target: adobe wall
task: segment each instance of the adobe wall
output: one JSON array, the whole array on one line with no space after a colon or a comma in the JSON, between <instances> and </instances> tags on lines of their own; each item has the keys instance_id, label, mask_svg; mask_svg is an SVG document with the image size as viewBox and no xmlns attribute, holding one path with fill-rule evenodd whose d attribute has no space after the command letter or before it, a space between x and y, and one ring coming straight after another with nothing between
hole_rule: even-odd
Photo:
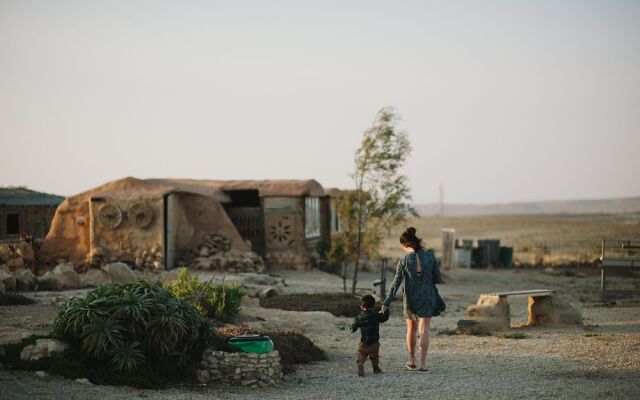
<instances>
[{"instance_id":1,"label":"adobe wall","mask_svg":"<svg viewBox=\"0 0 640 400\"><path fill-rule=\"evenodd\" d=\"M143 268L153 267L164 269L164 200L162 196L149 197L143 196L133 196L125 198L93 198L90 202L90 263L98 265L118 261L133 263L137 266Z\"/></svg>"},{"instance_id":2,"label":"adobe wall","mask_svg":"<svg viewBox=\"0 0 640 400\"><path fill-rule=\"evenodd\" d=\"M36 252L36 258L38 262L51 265L55 264L61 259L71 261L74 265L78 265L86 263L90 248L90 214L88 201L77 201L66 199L57 209L52 221L50 229L42 245Z\"/></svg>"},{"instance_id":3,"label":"adobe wall","mask_svg":"<svg viewBox=\"0 0 640 400\"><path fill-rule=\"evenodd\" d=\"M264 209L265 239L265 262L271 267L276 267L288 269L308 269L311 265L311 260L306 247L305 228L304 199L299 197L267 197L263 199Z\"/></svg>"}]
</instances>

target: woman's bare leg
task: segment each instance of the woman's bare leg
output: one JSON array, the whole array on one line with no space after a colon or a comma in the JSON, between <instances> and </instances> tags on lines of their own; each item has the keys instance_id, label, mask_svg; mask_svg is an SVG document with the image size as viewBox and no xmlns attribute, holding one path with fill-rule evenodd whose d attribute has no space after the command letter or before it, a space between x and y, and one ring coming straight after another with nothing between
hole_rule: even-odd
<instances>
[{"instance_id":1,"label":"woman's bare leg","mask_svg":"<svg viewBox=\"0 0 640 400\"><path fill-rule=\"evenodd\" d=\"M406 337L407 347L409 358L410 364L415 365L416 336L417 326L416 321L410 320L406 320L407 330Z\"/></svg>"},{"instance_id":2,"label":"woman's bare leg","mask_svg":"<svg viewBox=\"0 0 640 400\"><path fill-rule=\"evenodd\" d=\"M419 339L420 357L420 361L419 368L422 369L426 368L426 360L429 344L429 332L431 320L431 317L427 317L423 318L419 318L419 324L418 329L420 337Z\"/></svg>"}]
</instances>

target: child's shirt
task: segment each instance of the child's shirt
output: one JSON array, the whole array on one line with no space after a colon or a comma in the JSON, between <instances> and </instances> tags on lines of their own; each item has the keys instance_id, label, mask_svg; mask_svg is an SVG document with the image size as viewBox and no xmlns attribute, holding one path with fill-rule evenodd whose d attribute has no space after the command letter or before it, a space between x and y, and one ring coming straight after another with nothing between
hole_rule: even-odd
<instances>
[{"instance_id":1,"label":"child's shirt","mask_svg":"<svg viewBox=\"0 0 640 400\"><path fill-rule=\"evenodd\" d=\"M388 307L384 313L375 312L374 310L366 310L360 313L356 316L351 328L352 333L357 331L359 327L361 333L361 342L368 345L374 344L379 341L379 324L388 321L390 314Z\"/></svg>"}]
</instances>

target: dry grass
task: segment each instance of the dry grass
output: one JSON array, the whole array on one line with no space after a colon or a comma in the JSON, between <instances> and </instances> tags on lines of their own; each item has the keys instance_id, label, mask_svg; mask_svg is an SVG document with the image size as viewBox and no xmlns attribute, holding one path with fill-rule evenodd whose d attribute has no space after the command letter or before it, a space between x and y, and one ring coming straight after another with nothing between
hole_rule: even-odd
<instances>
[{"instance_id":1,"label":"dry grass","mask_svg":"<svg viewBox=\"0 0 640 400\"><path fill-rule=\"evenodd\" d=\"M480 239L500 239L502 245L514 247L514 261L522 263L543 263L548 264L572 262L590 262L600 256L600 245L602 238L640 238L640 224L637 214L627 214L605 215L591 214L587 215L542 215L518 216L445 217L429 217L411 218L406 225L416 227L419 236L423 238L427 247L435 249L438 254L441 247L441 229L446 228L455 228L457 238ZM405 226L396 228L383 243L383 254L393 257L401 257L403 253L398 243L398 237Z\"/></svg>"}]
</instances>

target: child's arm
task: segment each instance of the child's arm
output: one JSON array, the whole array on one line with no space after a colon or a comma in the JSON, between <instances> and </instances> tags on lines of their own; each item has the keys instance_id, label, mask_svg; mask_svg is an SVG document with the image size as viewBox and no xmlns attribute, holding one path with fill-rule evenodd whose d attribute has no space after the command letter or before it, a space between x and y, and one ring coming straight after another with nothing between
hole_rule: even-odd
<instances>
[{"instance_id":1,"label":"child's arm","mask_svg":"<svg viewBox=\"0 0 640 400\"><path fill-rule=\"evenodd\" d=\"M385 322L389 319L390 315L390 311L389 308L386 308L385 310L377 314L378 316L378 320L380 323L384 323Z\"/></svg>"},{"instance_id":2,"label":"child's arm","mask_svg":"<svg viewBox=\"0 0 640 400\"><path fill-rule=\"evenodd\" d=\"M356 316L352 325L351 326L351 332L353 333L357 331L359 326L358 319L358 317Z\"/></svg>"}]
</instances>

